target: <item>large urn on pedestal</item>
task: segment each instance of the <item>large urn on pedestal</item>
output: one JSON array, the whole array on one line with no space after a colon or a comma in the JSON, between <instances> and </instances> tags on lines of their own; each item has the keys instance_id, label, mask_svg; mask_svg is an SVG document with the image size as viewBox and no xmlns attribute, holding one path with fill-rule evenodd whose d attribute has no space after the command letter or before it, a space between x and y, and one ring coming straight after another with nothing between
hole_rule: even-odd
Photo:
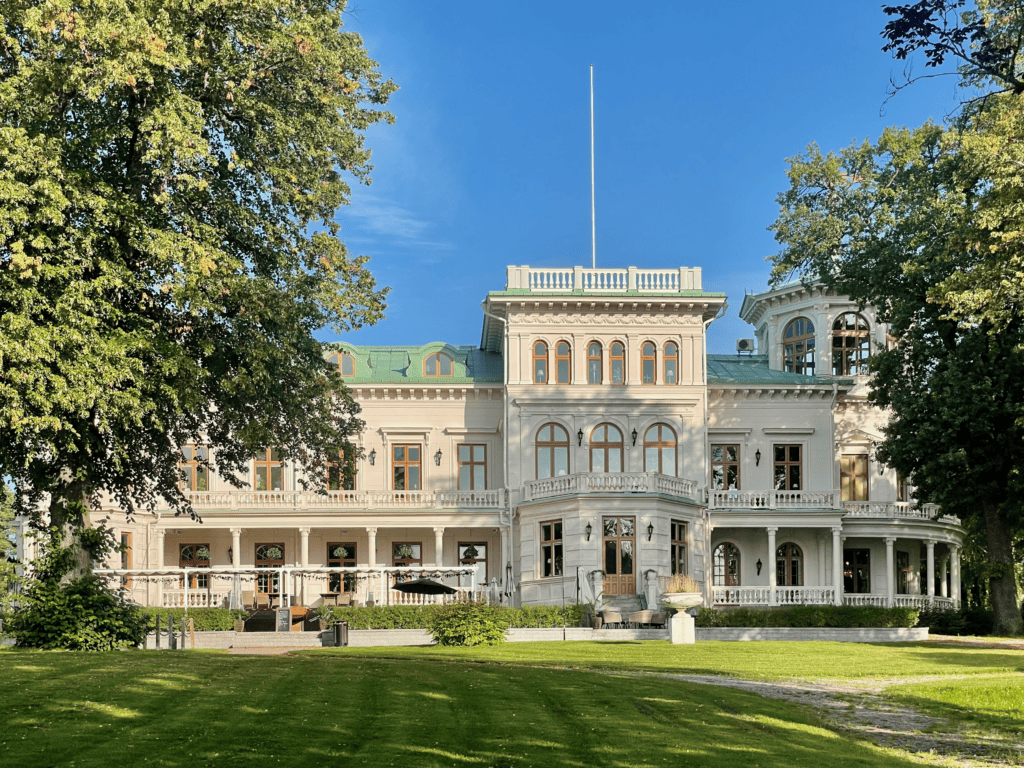
<instances>
[{"instance_id":1,"label":"large urn on pedestal","mask_svg":"<svg viewBox=\"0 0 1024 768\"><path fill-rule=\"evenodd\" d=\"M675 608L679 611L669 620L670 644L695 644L695 623L693 617L686 613L684 609L700 606L703 602L703 595L699 592L671 592L661 594L661 604Z\"/></svg>"}]
</instances>

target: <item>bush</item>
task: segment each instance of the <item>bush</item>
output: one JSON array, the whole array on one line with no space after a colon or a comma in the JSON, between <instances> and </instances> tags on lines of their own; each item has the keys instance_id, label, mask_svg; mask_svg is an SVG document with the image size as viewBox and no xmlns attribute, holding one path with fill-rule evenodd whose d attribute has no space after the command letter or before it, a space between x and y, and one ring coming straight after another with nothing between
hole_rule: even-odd
<instances>
[{"instance_id":1,"label":"bush","mask_svg":"<svg viewBox=\"0 0 1024 768\"><path fill-rule=\"evenodd\" d=\"M170 617L175 628L180 628L182 618L186 616L193 619L193 624L195 631L224 631L233 629L234 621L248 617L248 611L219 608L190 608L186 614L185 608L146 608L145 613L147 631L153 632L156 628L156 617L160 617L161 631L167 631L167 621Z\"/></svg>"},{"instance_id":2,"label":"bush","mask_svg":"<svg viewBox=\"0 0 1024 768\"><path fill-rule=\"evenodd\" d=\"M437 644L443 646L489 646L503 643L508 626L501 608L482 602L465 601L452 603L437 607L433 613L430 629Z\"/></svg>"},{"instance_id":3,"label":"bush","mask_svg":"<svg viewBox=\"0 0 1024 768\"><path fill-rule=\"evenodd\" d=\"M348 621L350 629L430 629L434 615L442 606L425 606L334 607L334 620ZM503 606L492 606L508 627L525 628L557 627L568 626L580 626L586 609L583 605L571 604L566 606L534 606L519 608Z\"/></svg>"},{"instance_id":4,"label":"bush","mask_svg":"<svg viewBox=\"0 0 1024 768\"><path fill-rule=\"evenodd\" d=\"M995 625L994 612L988 609L977 607L963 607L958 610L930 610L921 612L917 626L929 627L929 634L982 636L991 634Z\"/></svg>"},{"instance_id":5,"label":"bush","mask_svg":"<svg viewBox=\"0 0 1024 768\"><path fill-rule=\"evenodd\" d=\"M918 610L911 608L886 608L870 606L843 606L817 605L813 606L798 606L768 610L748 608L722 609L701 608L695 619L696 627L794 627L801 628L816 627L839 628L908 628L917 625Z\"/></svg>"}]
</instances>

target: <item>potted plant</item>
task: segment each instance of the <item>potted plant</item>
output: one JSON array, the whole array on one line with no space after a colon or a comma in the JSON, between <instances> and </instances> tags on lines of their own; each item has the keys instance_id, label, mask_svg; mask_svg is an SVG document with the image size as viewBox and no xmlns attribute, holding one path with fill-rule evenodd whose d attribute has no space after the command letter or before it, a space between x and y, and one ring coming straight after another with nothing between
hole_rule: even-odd
<instances>
[{"instance_id":1,"label":"potted plant","mask_svg":"<svg viewBox=\"0 0 1024 768\"><path fill-rule=\"evenodd\" d=\"M333 608L329 605L322 603L313 610L314 617L319 621L319 629L322 631L329 629L334 620L334 615Z\"/></svg>"},{"instance_id":2,"label":"potted plant","mask_svg":"<svg viewBox=\"0 0 1024 768\"><path fill-rule=\"evenodd\" d=\"M414 557L414 551L411 545L405 544L396 545L394 549L394 557L397 559L410 559Z\"/></svg>"},{"instance_id":3,"label":"potted plant","mask_svg":"<svg viewBox=\"0 0 1024 768\"><path fill-rule=\"evenodd\" d=\"M661 596L661 604L682 610L703 604L703 596L700 591L699 585L691 577L680 574L675 574L669 580Z\"/></svg>"},{"instance_id":4,"label":"potted plant","mask_svg":"<svg viewBox=\"0 0 1024 768\"><path fill-rule=\"evenodd\" d=\"M195 553L196 559L201 561L210 559L210 551L206 546L201 546L197 548Z\"/></svg>"},{"instance_id":5,"label":"potted plant","mask_svg":"<svg viewBox=\"0 0 1024 768\"><path fill-rule=\"evenodd\" d=\"M351 556L350 555L348 548L343 546L338 546L333 549L332 554L333 557L339 559L345 559Z\"/></svg>"}]
</instances>

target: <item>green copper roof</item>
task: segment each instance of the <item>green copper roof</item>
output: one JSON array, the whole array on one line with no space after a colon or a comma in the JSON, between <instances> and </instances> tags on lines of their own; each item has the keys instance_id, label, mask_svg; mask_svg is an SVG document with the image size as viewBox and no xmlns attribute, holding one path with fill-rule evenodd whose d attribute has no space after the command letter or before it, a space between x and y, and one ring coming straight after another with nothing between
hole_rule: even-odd
<instances>
[{"instance_id":1,"label":"green copper roof","mask_svg":"<svg viewBox=\"0 0 1024 768\"><path fill-rule=\"evenodd\" d=\"M331 348L346 352L353 357L355 364L355 376L344 378L347 384L422 384L443 386L447 384L503 383L502 355L483 351L473 346L454 346L440 342L433 342L422 346L357 346L345 343L332 343ZM424 359L438 351L452 359L452 376L424 376Z\"/></svg>"},{"instance_id":2,"label":"green copper roof","mask_svg":"<svg viewBox=\"0 0 1024 768\"><path fill-rule=\"evenodd\" d=\"M735 355L717 355L709 354L707 360L709 385L747 384L831 386L833 379L799 374L770 369L766 355L743 356ZM839 384L848 385L854 383L846 379L838 379Z\"/></svg>"}]
</instances>

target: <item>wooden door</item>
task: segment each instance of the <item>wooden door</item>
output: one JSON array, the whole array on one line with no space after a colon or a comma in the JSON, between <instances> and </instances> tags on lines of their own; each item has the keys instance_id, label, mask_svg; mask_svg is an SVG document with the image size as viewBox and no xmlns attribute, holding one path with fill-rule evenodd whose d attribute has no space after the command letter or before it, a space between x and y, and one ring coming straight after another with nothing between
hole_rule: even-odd
<instances>
[{"instance_id":1,"label":"wooden door","mask_svg":"<svg viewBox=\"0 0 1024 768\"><path fill-rule=\"evenodd\" d=\"M635 517L604 517L603 522L603 550L605 577L604 582L604 593L608 595L636 594L635 559Z\"/></svg>"}]
</instances>

